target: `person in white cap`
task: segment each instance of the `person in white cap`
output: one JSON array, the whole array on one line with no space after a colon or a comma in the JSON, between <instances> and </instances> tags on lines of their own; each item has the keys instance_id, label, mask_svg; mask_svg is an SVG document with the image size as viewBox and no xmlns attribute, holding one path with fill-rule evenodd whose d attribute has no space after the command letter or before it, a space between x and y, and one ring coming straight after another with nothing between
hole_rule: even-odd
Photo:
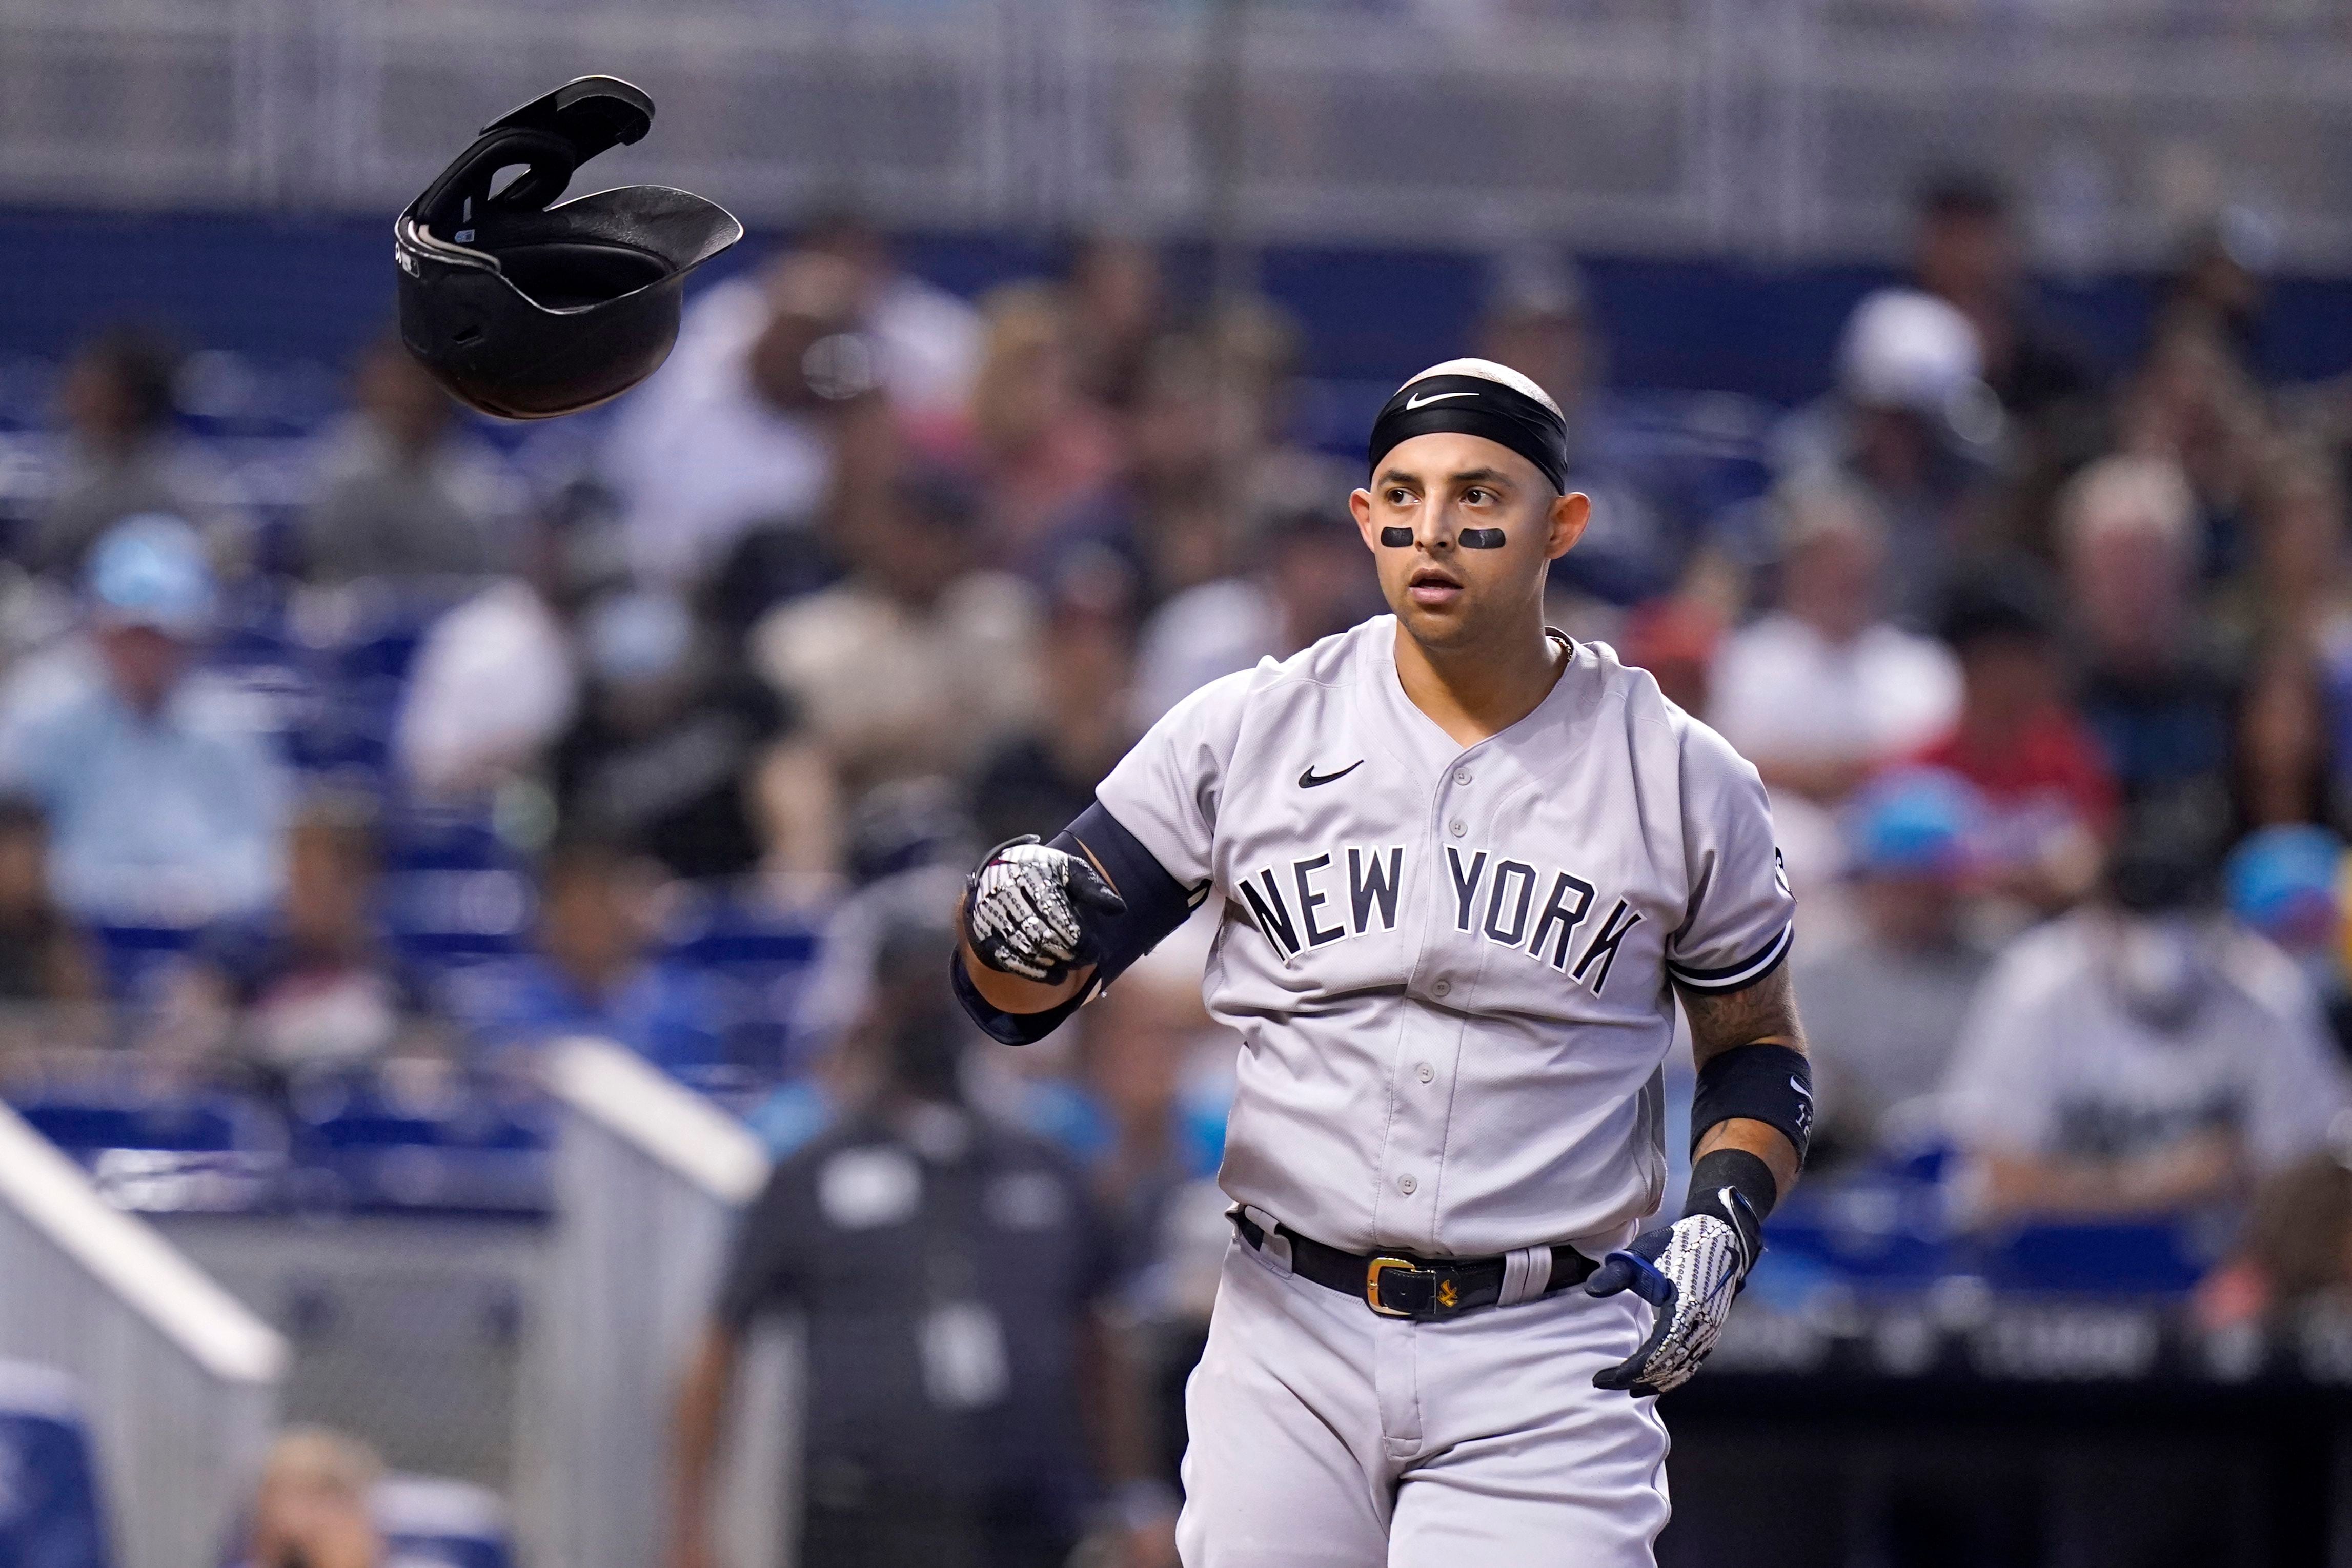
<instances>
[{"instance_id":1,"label":"person in white cap","mask_svg":"<svg viewBox=\"0 0 2352 1568\"><path fill-rule=\"evenodd\" d=\"M1775 465L1785 480L1832 477L1864 490L1886 522L1889 535L1887 602L1899 622L1924 626L1935 612L1956 553L1958 528L1965 503L1990 471L2005 427L2000 402L1982 379L1983 359L1974 326L1950 303L1915 288L1889 287L1868 295L1849 317L1837 350L1835 392L1793 416L1776 438Z\"/></svg>"}]
</instances>

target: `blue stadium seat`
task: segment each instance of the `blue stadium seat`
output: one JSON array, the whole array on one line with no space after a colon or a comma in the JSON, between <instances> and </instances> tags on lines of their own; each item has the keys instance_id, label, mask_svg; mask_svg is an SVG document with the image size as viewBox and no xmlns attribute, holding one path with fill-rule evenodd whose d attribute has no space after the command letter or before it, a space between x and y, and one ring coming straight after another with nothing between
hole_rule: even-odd
<instances>
[{"instance_id":1,"label":"blue stadium seat","mask_svg":"<svg viewBox=\"0 0 2352 1568\"><path fill-rule=\"evenodd\" d=\"M2087 1224L2039 1224L2022 1227L1990 1239L1984 1249L1983 1274L1997 1290L2084 1294L2176 1294L2189 1291L2212 1264L2186 1226L2170 1222Z\"/></svg>"},{"instance_id":2,"label":"blue stadium seat","mask_svg":"<svg viewBox=\"0 0 2352 1568\"><path fill-rule=\"evenodd\" d=\"M817 951L818 935L802 917L761 906L758 902L721 888L695 889L672 917L665 956L706 976L720 1002L719 1028L728 1063L771 1082L784 1071L789 1020Z\"/></svg>"},{"instance_id":3,"label":"blue stadium seat","mask_svg":"<svg viewBox=\"0 0 2352 1568\"><path fill-rule=\"evenodd\" d=\"M551 1207L548 1166L551 1135L540 1109L468 1094L433 1108L397 1105L362 1091L324 1111L301 1116L296 1128L298 1161L306 1172L332 1178L335 1206L357 1211L537 1217Z\"/></svg>"},{"instance_id":4,"label":"blue stadium seat","mask_svg":"<svg viewBox=\"0 0 2352 1568\"><path fill-rule=\"evenodd\" d=\"M0 1568L108 1568L110 1563L92 1448L80 1416L78 1391L72 1379L53 1369L22 1362L0 1361Z\"/></svg>"},{"instance_id":5,"label":"blue stadium seat","mask_svg":"<svg viewBox=\"0 0 2352 1568\"><path fill-rule=\"evenodd\" d=\"M26 1122L89 1171L101 1192L119 1207L143 1212L253 1212L277 1209L282 1198L288 1164L286 1131L280 1119L257 1103L219 1093L152 1094L125 1086L97 1085L69 1091L53 1088L12 1097L12 1105Z\"/></svg>"},{"instance_id":6,"label":"blue stadium seat","mask_svg":"<svg viewBox=\"0 0 2352 1568\"><path fill-rule=\"evenodd\" d=\"M514 1558L505 1506L494 1493L467 1482L414 1476L394 1476L378 1484L373 1500L375 1517L387 1540L385 1568L512 1568Z\"/></svg>"}]
</instances>

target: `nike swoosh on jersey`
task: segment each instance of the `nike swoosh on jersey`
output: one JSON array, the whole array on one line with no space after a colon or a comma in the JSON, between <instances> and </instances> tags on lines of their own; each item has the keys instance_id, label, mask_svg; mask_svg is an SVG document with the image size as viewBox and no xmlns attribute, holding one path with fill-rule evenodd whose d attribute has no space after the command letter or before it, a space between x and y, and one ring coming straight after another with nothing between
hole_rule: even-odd
<instances>
[{"instance_id":1,"label":"nike swoosh on jersey","mask_svg":"<svg viewBox=\"0 0 2352 1568\"><path fill-rule=\"evenodd\" d=\"M1359 759L1356 763L1332 773L1318 776L1310 764L1298 778L1298 788L1310 789L1333 782L1348 775L1362 765L1363 759Z\"/></svg>"},{"instance_id":2,"label":"nike swoosh on jersey","mask_svg":"<svg viewBox=\"0 0 2352 1568\"><path fill-rule=\"evenodd\" d=\"M1435 402L1454 398L1475 396L1476 392L1470 391L1456 391L1441 393L1430 394L1409 398L1405 407L1408 412Z\"/></svg>"}]
</instances>

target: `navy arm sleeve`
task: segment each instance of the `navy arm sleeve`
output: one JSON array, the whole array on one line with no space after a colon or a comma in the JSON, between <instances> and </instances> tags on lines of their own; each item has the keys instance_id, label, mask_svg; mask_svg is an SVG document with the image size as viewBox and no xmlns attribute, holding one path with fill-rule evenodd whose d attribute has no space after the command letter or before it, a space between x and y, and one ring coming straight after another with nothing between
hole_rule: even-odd
<instances>
[{"instance_id":1,"label":"navy arm sleeve","mask_svg":"<svg viewBox=\"0 0 2352 1568\"><path fill-rule=\"evenodd\" d=\"M1126 903L1123 914L1088 913L1087 934L1098 964L1087 987L1062 1005L1039 1013L1010 1014L992 1007L973 985L959 951L950 955L951 981L957 999L983 1031L1005 1044L1022 1045L1044 1039L1082 1005L1182 924L1207 894L1208 882L1187 890L1097 800L1049 842L1050 847L1090 859Z\"/></svg>"}]
</instances>

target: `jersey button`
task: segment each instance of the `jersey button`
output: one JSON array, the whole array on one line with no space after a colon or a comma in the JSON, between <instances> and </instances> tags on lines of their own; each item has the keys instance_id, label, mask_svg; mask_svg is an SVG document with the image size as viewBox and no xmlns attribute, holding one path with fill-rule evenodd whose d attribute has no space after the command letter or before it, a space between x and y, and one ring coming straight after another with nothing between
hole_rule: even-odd
<instances>
[{"instance_id":1,"label":"jersey button","mask_svg":"<svg viewBox=\"0 0 2352 1568\"><path fill-rule=\"evenodd\" d=\"M1399 1191L1408 1196L1415 1192L1418 1185L1416 1177L1409 1173L1401 1176L1398 1181Z\"/></svg>"},{"instance_id":2,"label":"jersey button","mask_svg":"<svg viewBox=\"0 0 2352 1568\"><path fill-rule=\"evenodd\" d=\"M1455 819L1449 822L1448 831L1453 836L1461 837L1466 832L1466 825L1461 819Z\"/></svg>"},{"instance_id":3,"label":"jersey button","mask_svg":"<svg viewBox=\"0 0 2352 1568\"><path fill-rule=\"evenodd\" d=\"M1454 784L1465 786L1470 784L1473 780L1473 775L1470 769L1465 767L1455 770L1453 776Z\"/></svg>"},{"instance_id":4,"label":"jersey button","mask_svg":"<svg viewBox=\"0 0 2352 1568\"><path fill-rule=\"evenodd\" d=\"M1450 981L1442 978L1435 981L1432 987L1432 994L1436 997L1443 998L1450 994L1451 987Z\"/></svg>"},{"instance_id":5,"label":"jersey button","mask_svg":"<svg viewBox=\"0 0 2352 1568\"><path fill-rule=\"evenodd\" d=\"M1425 1084L1433 1082L1435 1072L1433 1064L1426 1062L1420 1063L1416 1071L1419 1080Z\"/></svg>"}]
</instances>

